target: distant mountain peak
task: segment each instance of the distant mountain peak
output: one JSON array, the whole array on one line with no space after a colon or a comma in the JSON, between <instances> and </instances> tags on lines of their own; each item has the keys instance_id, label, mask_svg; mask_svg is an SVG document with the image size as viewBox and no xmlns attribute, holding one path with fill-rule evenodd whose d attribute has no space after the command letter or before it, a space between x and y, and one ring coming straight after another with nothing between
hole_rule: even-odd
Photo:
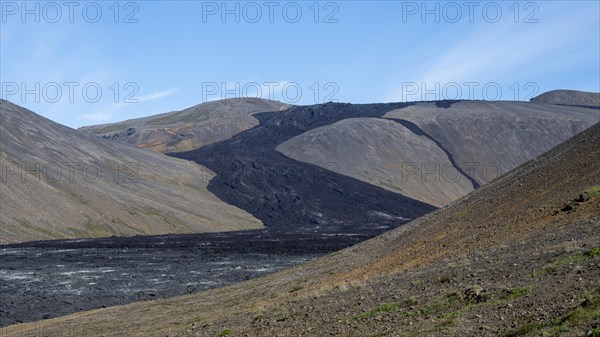
<instances>
[{"instance_id":1,"label":"distant mountain peak","mask_svg":"<svg viewBox=\"0 0 600 337\"><path fill-rule=\"evenodd\" d=\"M539 95L529 100L534 103L539 103L559 105L581 106L588 107L600 107L600 93L571 90L565 90L562 89L558 90L552 90Z\"/></svg>"}]
</instances>

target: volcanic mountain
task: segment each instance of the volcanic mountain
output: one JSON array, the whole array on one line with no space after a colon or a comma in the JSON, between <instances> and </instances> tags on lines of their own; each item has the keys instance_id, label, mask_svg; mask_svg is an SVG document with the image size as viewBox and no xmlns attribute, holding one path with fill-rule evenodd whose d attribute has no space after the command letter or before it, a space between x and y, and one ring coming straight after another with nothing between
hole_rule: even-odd
<instances>
[{"instance_id":1,"label":"volcanic mountain","mask_svg":"<svg viewBox=\"0 0 600 337\"><path fill-rule=\"evenodd\" d=\"M379 118L351 118L307 131L278 145L275 149L291 158L323 167L439 207L443 206L556 145L600 120L600 114L590 109L518 102L461 101L442 106L438 103L417 103L388 112Z\"/></svg>"},{"instance_id":2,"label":"volcanic mountain","mask_svg":"<svg viewBox=\"0 0 600 337\"><path fill-rule=\"evenodd\" d=\"M317 226L324 230L356 223L392 226L399 217L414 219L418 211L415 201L441 207L591 126L600 120L600 111L586 108L519 102L462 102L447 102L370 104L329 103L309 106L295 106L281 112L267 112L254 115L260 121L260 125L237 134L229 139L194 150L170 155L198 162L216 172L217 176L209 185L209 189L225 201L252 213L271 228ZM396 200L394 195L401 195L414 201ZM384 195L382 189L393 193Z\"/></svg>"},{"instance_id":3,"label":"volcanic mountain","mask_svg":"<svg viewBox=\"0 0 600 337\"><path fill-rule=\"evenodd\" d=\"M600 332L600 267L600 123L445 207L373 239L288 270L235 285L187 296L102 309L34 323L8 327L7 336L23 336L35 331L43 331L46 336L59 336L68 330L91 336L117 334L137 336L176 336L338 335L514 336L537 335L560 333L567 336L592 336Z\"/></svg>"},{"instance_id":4,"label":"volcanic mountain","mask_svg":"<svg viewBox=\"0 0 600 337\"><path fill-rule=\"evenodd\" d=\"M136 145L159 152L178 152L192 150L216 142L227 139L239 132L258 125L258 120L252 116L259 112L286 110L290 105L275 101L256 98L236 98L207 102L183 110L120 122L79 128L82 132Z\"/></svg>"},{"instance_id":5,"label":"volcanic mountain","mask_svg":"<svg viewBox=\"0 0 600 337\"><path fill-rule=\"evenodd\" d=\"M53 123L6 101L2 101L3 198L2 221L2 242L48 239L181 233L259 228L263 222L270 231L321 233L336 235L375 235L415 219L468 193L478 186L536 156L596 123L600 115L598 109L533 103L453 101L417 103L366 104L359 105L336 103L289 107L282 103L258 99L232 99L205 103L182 111L114 124L81 129L111 137L94 137ZM126 144L130 141L145 148L150 143L137 136L153 130L177 136L171 128L183 126L194 130L194 141L168 140L154 150L195 149L169 154L201 165L170 158ZM115 132L131 135L114 137ZM223 130L217 125L230 125Z\"/></svg>"},{"instance_id":6,"label":"volcanic mountain","mask_svg":"<svg viewBox=\"0 0 600 337\"><path fill-rule=\"evenodd\" d=\"M538 103L564 105L591 107L600 108L600 93L585 92L572 90L554 90L542 94L531 99L531 102Z\"/></svg>"},{"instance_id":7,"label":"volcanic mountain","mask_svg":"<svg viewBox=\"0 0 600 337\"><path fill-rule=\"evenodd\" d=\"M2 100L0 106L0 160L2 165L0 235L0 244L37 240L95 237L207 232L260 228L263 224L248 213L221 201L205 188L214 175L210 170L194 163L169 157L133 146L89 136L51 121L15 104Z\"/></svg>"}]
</instances>

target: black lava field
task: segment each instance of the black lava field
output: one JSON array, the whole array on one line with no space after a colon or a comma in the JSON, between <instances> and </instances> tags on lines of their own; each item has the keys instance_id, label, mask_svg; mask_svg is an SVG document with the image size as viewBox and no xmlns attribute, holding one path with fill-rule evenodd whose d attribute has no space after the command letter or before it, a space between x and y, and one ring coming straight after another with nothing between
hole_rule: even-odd
<instances>
[{"instance_id":1,"label":"black lava field","mask_svg":"<svg viewBox=\"0 0 600 337\"><path fill-rule=\"evenodd\" d=\"M354 117L379 117L391 110L408 105L403 103L358 105L330 103L316 106L294 107L283 112L257 114L260 125L228 139L193 151L169 155L201 163L218 174L209 184L209 190L226 202L248 211L265 224L265 230L204 234L30 242L0 247L0 327L61 316L80 311L186 294L236 283L280 270L355 244L399 226L434 210L433 206L317 166L290 159L275 150L277 145L310 129Z\"/></svg>"},{"instance_id":2,"label":"black lava field","mask_svg":"<svg viewBox=\"0 0 600 337\"><path fill-rule=\"evenodd\" d=\"M231 284L268 274L318 257L362 241L376 234L351 235L284 233L273 234L263 230L253 231L206 234L54 241L48 241L0 246L0 327L22 322L27 322L56 317L80 311L141 301L182 295Z\"/></svg>"}]
</instances>

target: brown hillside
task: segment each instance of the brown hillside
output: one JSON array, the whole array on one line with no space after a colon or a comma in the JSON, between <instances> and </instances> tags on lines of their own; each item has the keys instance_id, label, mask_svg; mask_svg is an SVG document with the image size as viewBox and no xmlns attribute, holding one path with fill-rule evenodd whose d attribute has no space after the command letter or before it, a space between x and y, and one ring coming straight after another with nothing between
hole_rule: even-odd
<instances>
[{"instance_id":1,"label":"brown hillside","mask_svg":"<svg viewBox=\"0 0 600 337\"><path fill-rule=\"evenodd\" d=\"M215 174L206 168L191 162L172 158L133 146L86 135L42 117L18 105L2 100L0 104L0 162L3 174L0 183L1 214L0 221L0 244L39 240L181 233L208 232L260 228L262 223L246 212L223 202L207 190L207 185Z\"/></svg>"}]
</instances>

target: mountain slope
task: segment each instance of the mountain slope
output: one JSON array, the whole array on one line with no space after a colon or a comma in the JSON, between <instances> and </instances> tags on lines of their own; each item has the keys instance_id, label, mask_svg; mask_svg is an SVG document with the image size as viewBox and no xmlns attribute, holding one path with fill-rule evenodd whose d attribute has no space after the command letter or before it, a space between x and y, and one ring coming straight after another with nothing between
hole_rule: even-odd
<instances>
[{"instance_id":1,"label":"mountain slope","mask_svg":"<svg viewBox=\"0 0 600 337\"><path fill-rule=\"evenodd\" d=\"M57 336L66 331L79 331L90 336L99 336L108 331L135 336L181 335L186 336L209 336L230 331L230 335L274 335L325 334L340 335L407 334L437 336L516 336L553 329L569 336L579 336L600 327L600 318L595 314L600 307L600 260L600 197L596 196L600 188L600 123L542 155L444 208L371 240L292 269L233 286L182 297L97 310L40 322L9 327L7 336L21 336L40 328L47 336ZM587 197L577 196L587 190Z\"/></svg>"},{"instance_id":2,"label":"mountain slope","mask_svg":"<svg viewBox=\"0 0 600 337\"><path fill-rule=\"evenodd\" d=\"M281 112L267 112L254 115L260 122L259 126L239 133L227 140L202 147L192 151L168 155L195 161L218 174L209 185L209 190L226 202L246 210L263 221L267 228L274 231L301 231L342 235L367 234L380 234L384 229L394 228L431 211L436 208L423 202L317 166L304 163L285 157L275 149L277 145L306 131L348 118L381 116L387 112L407 105L403 103L381 104L350 104L329 103L311 106L296 106Z\"/></svg>"},{"instance_id":3,"label":"mountain slope","mask_svg":"<svg viewBox=\"0 0 600 337\"><path fill-rule=\"evenodd\" d=\"M0 236L0 244L36 240L109 236L114 235L121 236L230 230L260 228L262 223L247 213L224 203L206 190L206 186L214 174L207 169L193 163L171 158L129 145L112 142L85 135L44 118L28 110L3 100L0 105L0 160L2 164Z\"/></svg>"},{"instance_id":4,"label":"mountain slope","mask_svg":"<svg viewBox=\"0 0 600 337\"><path fill-rule=\"evenodd\" d=\"M459 102L446 109L445 104L429 103L351 104L331 103L308 106L296 106L281 112L267 112L254 115L261 125L237 134L229 139L191 151L170 155L198 162L216 172L217 176L209 185L209 189L223 200L247 211L263 221L268 228L284 230L288 227L348 233L371 228L395 227L428 211L424 203L441 205L458 197L592 125L600 118L598 110L572 107L502 102ZM435 172L416 172L405 184L402 164L398 165L399 159L417 162L414 166ZM437 148L431 155L418 151ZM439 183L435 179L444 174ZM456 182L456 174L463 179ZM374 122L377 118L386 120Z\"/></svg>"},{"instance_id":5,"label":"mountain slope","mask_svg":"<svg viewBox=\"0 0 600 337\"><path fill-rule=\"evenodd\" d=\"M132 144L159 152L179 152L192 150L203 146L229 138L239 132L258 125L258 120L252 116L256 113L271 111L280 111L286 109L289 105L275 101L256 98L234 98L203 103L184 110L115 123L83 127L78 131Z\"/></svg>"},{"instance_id":6,"label":"mountain slope","mask_svg":"<svg viewBox=\"0 0 600 337\"><path fill-rule=\"evenodd\" d=\"M409 107L388 112L385 117L401 121L407 121L417 126L420 130L438 141L441 147L447 151L459 167L482 185L546 151L600 121L600 112L595 109L516 102L460 101L447 108L441 108L431 103L420 103Z\"/></svg>"},{"instance_id":7,"label":"mountain slope","mask_svg":"<svg viewBox=\"0 0 600 337\"><path fill-rule=\"evenodd\" d=\"M596 107L596 108L600 107L600 93L585 92L572 90L554 90L542 94L531 99L531 102L538 103L561 105L582 106Z\"/></svg>"},{"instance_id":8,"label":"mountain slope","mask_svg":"<svg viewBox=\"0 0 600 337\"><path fill-rule=\"evenodd\" d=\"M318 166L324 169L349 176L438 207L445 205L578 133L600 120L600 114L597 110L572 107L516 102L490 102L464 101L451 104L427 103L416 103L386 112L383 116L373 116L369 118L347 118L308 130L277 145L276 150L290 158Z\"/></svg>"},{"instance_id":9,"label":"mountain slope","mask_svg":"<svg viewBox=\"0 0 600 337\"><path fill-rule=\"evenodd\" d=\"M469 179L456 170L444 152L432 141L416 134L396 121L378 118L350 118L325 126L313 129L278 145L275 149L293 159L314 164L327 169L362 180L400 194L428 203L437 207L441 207L473 190L473 185ZM427 169L433 171L428 174Z\"/></svg>"},{"instance_id":10,"label":"mountain slope","mask_svg":"<svg viewBox=\"0 0 600 337\"><path fill-rule=\"evenodd\" d=\"M542 104L509 102L453 102L355 105L335 103L292 107L283 111L257 113L250 116L243 111L252 107L260 107L264 110L283 108L270 101L248 99L234 99L206 103L182 112L159 115L133 121L83 129L94 133L107 132L104 136L124 135L113 139L131 141L138 145L150 143L140 139L143 130L159 130L161 134L179 137L164 125L188 125L196 129L194 137L205 137L206 141L194 141L194 150L182 153L177 144L184 144L184 137L172 143L173 138L165 138L160 144L173 144L156 150L178 152L172 156L195 161L210 168L218 175L208 188L223 200L253 214L271 228L293 227L319 231L344 228L345 233L361 227L393 227L428 211L424 209L414 212L394 206L420 203L441 207L574 135L597 122L600 117L599 110ZM228 126L244 117L261 124L246 130L237 129L212 139L214 125L225 121ZM388 190L411 200L401 201ZM355 180L375 185L377 190Z\"/></svg>"}]
</instances>

